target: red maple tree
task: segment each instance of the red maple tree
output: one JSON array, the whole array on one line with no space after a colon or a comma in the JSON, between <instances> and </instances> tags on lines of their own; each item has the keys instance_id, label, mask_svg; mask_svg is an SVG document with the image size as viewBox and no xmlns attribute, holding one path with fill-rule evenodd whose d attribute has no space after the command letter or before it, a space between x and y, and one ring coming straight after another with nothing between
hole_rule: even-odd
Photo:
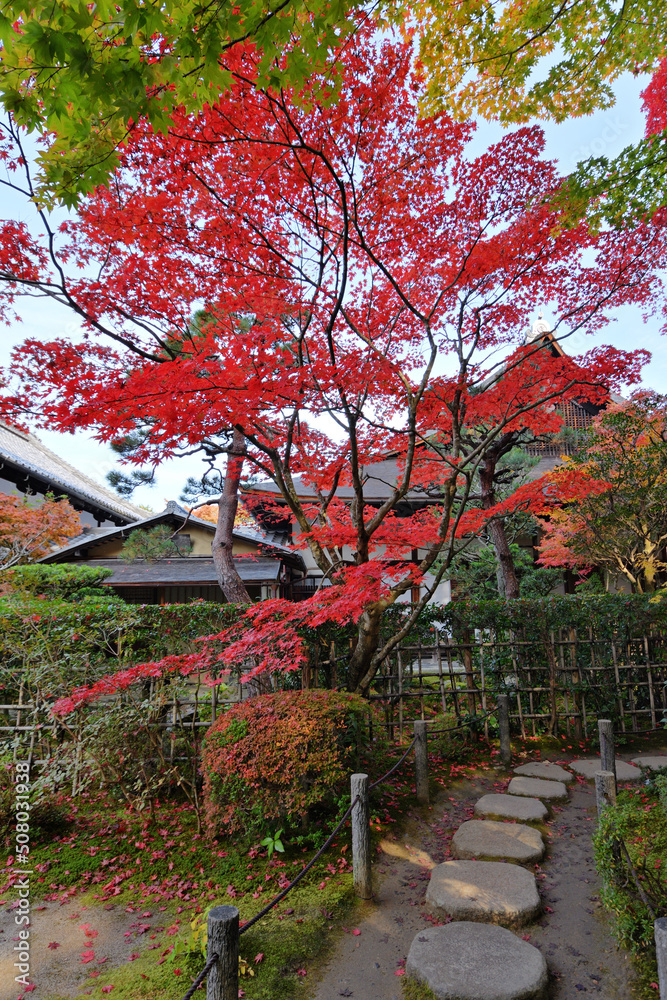
<instances>
[{"instance_id":1,"label":"red maple tree","mask_svg":"<svg viewBox=\"0 0 667 1000\"><path fill-rule=\"evenodd\" d=\"M5 393L4 410L37 412L52 428L91 428L104 442L135 434L134 462L156 464L174 455L202 453L212 465L232 452L237 478L241 460L273 483L276 516L289 516L328 584L298 606L276 600L251 608L228 642L228 659L256 655L257 670L297 668L305 656L297 628L328 620L357 622L357 640L349 658L348 687L367 694L377 669L417 618L457 553L484 523L520 507L542 507L551 498L538 482L483 507L477 489L480 465L501 434L517 432L526 437L560 429L556 403L576 399L602 403L610 388L635 380L645 353L598 348L577 359L551 356L539 341L525 345L523 332L536 302L549 302L557 338L579 329L599 330L611 308L631 301L651 312L662 291L657 271L665 257L665 233L650 223L627 232L565 228L547 198L560 181L554 165L542 159L543 137L539 128L522 128L473 159L466 152L474 128L446 117L419 119L411 44L377 40L368 30L345 48L339 101L329 106L304 94L261 92L253 86L254 62L250 49L238 57L235 88L195 117L179 112L162 136L137 123L113 184L94 193L77 221L47 232L42 244L15 222L5 223L0 263L8 297L37 289L72 308L85 322L83 340L28 341L14 354L12 390ZM420 585L423 593L392 634L381 633L386 610ZM372 471L389 460L393 470L380 493ZM229 487L222 517L229 532L237 492ZM17 144L21 136L11 127L6 142ZM14 189L32 192L15 174Z\"/></svg>"},{"instance_id":2,"label":"red maple tree","mask_svg":"<svg viewBox=\"0 0 667 1000\"><path fill-rule=\"evenodd\" d=\"M80 533L82 527L79 516L68 501L49 494L43 499L4 494L0 494L0 572L47 555L53 548L63 545L70 539Z\"/></svg>"}]
</instances>

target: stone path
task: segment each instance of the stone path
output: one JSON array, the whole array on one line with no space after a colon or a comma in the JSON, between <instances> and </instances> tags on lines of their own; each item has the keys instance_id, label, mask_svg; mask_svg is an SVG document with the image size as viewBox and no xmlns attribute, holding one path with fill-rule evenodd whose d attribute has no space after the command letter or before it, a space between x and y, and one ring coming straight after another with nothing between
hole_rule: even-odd
<instances>
[{"instance_id":1,"label":"stone path","mask_svg":"<svg viewBox=\"0 0 667 1000\"><path fill-rule=\"evenodd\" d=\"M523 821L507 823L484 820L469 821L461 825L451 842L455 853L468 860L448 861L433 868L425 900L435 916L456 922L416 935L411 945L406 968L408 974L428 985L439 1000L541 1000L547 996L548 981L546 960L540 950L526 940L494 925L517 928L534 920L543 908L535 875L519 865L540 857L541 833L525 824L542 822L550 812L547 804L565 800L574 776L559 765L535 761L516 768L506 793L484 795L475 805L475 815ZM603 977L585 954L586 942L579 931L571 944L565 929L562 943L595 972L582 969L582 983L574 984L577 992L599 992ZM629 763L617 759L616 770L619 781L637 780L643 774L637 764L654 768L667 766L667 757L643 757ZM572 770L590 779L602 768L598 758L572 761ZM554 868L549 888L558 888L558 871L568 864L565 853ZM568 898L568 906L585 906L593 901L584 888L579 894L583 899ZM578 847L588 852L586 863L594 870L590 840L586 835ZM554 957L559 947L552 941L549 958ZM557 977L557 956L552 968ZM584 794L575 788L575 796ZM596 955L601 953L598 941Z\"/></svg>"},{"instance_id":2,"label":"stone path","mask_svg":"<svg viewBox=\"0 0 667 1000\"><path fill-rule=\"evenodd\" d=\"M350 924L338 938L329 961L317 970L312 1000L338 1000L339 996L360 1000L403 1000L402 975L409 951L414 946L408 973L419 978L418 964L438 960L445 954L461 958L433 980L438 1000L502 1000L543 995L550 1000L615 1000L632 1000L634 975L628 955L615 944L608 916L597 899L599 880L594 864L591 836L595 823L595 787L556 765L534 762L517 768L515 773L574 784L567 798L540 806L550 821L512 822L473 817L474 804L496 790L499 776L493 769L450 783L431 808L410 813L400 835L388 834L379 846L374 871L374 900L360 905L355 924ZM448 859L505 861L509 869L514 844L529 839L543 851L547 841L548 857L543 869L533 858L522 861L536 881L543 909L534 922L515 931L494 924L438 917L425 902L432 871ZM520 966L519 961L502 962L494 948L481 935L491 932L508 944L518 942L537 963L541 955L548 965L548 987L504 978L504 970ZM505 831L507 852L497 851L492 834L498 828ZM461 935L463 944L450 948L443 943L455 938L434 936L433 932ZM501 794L500 799L525 805L527 798ZM477 849L465 850L470 838ZM457 986L456 968L461 969Z\"/></svg>"},{"instance_id":3,"label":"stone path","mask_svg":"<svg viewBox=\"0 0 667 1000\"><path fill-rule=\"evenodd\" d=\"M463 859L494 860L504 859L524 863L532 863L540 861L544 855L545 847L543 837L539 831L524 824L505 822L470 820L462 824L455 833L452 842L452 850L456 857Z\"/></svg>"}]
</instances>

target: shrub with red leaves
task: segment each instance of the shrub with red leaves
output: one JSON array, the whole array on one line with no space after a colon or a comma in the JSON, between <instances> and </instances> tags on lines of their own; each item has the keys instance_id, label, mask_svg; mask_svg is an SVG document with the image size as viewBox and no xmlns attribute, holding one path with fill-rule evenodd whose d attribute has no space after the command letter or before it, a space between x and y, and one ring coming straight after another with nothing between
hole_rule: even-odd
<instances>
[{"instance_id":1,"label":"shrub with red leaves","mask_svg":"<svg viewBox=\"0 0 667 1000\"><path fill-rule=\"evenodd\" d=\"M204 787L207 826L210 834L248 832L263 829L267 820L304 817L316 806L332 804L345 787L351 771L356 765L357 740L369 711L368 703L356 695L327 690L283 692L255 697L232 707L211 726L205 740L203 750Z\"/></svg>"}]
</instances>

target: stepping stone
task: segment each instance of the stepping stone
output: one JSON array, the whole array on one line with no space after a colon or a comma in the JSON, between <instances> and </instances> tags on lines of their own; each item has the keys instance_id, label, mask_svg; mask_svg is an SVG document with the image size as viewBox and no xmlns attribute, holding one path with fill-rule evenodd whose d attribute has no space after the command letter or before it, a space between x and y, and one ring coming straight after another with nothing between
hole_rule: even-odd
<instances>
[{"instance_id":1,"label":"stepping stone","mask_svg":"<svg viewBox=\"0 0 667 1000\"><path fill-rule=\"evenodd\" d=\"M513 769L515 774L544 779L560 781L567 784L575 780L574 775L560 766L549 762L534 762L521 765Z\"/></svg>"},{"instance_id":2,"label":"stepping stone","mask_svg":"<svg viewBox=\"0 0 667 1000\"><path fill-rule=\"evenodd\" d=\"M632 759L632 764L638 765L655 770L667 767L667 756L648 756L644 755Z\"/></svg>"},{"instance_id":3,"label":"stepping stone","mask_svg":"<svg viewBox=\"0 0 667 1000\"><path fill-rule=\"evenodd\" d=\"M535 829L522 824L487 820L471 820L463 823L454 834L452 845L455 856L461 859L494 860L503 859L526 863L540 861L544 854L545 847L542 835Z\"/></svg>"},{"instance_id":4,"label":"stepping stone","mask_svg":"<svg viewBox=\"0 0 667 1000\"><path fill-rule=\"evenodd\" d=\"M538 799L511 795L504 793L492 793L484 796L477 802L474 808L475 815L500 819L517 820L523 822L542 822L548 815L548 808Z\"/></svg>"},{"instance_id":5,"label":"stepping stone","mask_svg":"<svg viewBox=\"0 0 667 1000\"><path fill-rule=\"evenodd\" d=\"M602 770L600 757L592 759L583 759L573 760L570 765L573 770L590 780L594 780L595 772ZM641 779L641 770L633 765L616 758L616 773L618 781L632 781Z\"/></svg>"},{"instance_id":6,"label":"stepping stone","mask_svg":"<svg viewBox=\"0 0 667 1000\"><path fill-rule=\"evenodd\" d=\"M562 799L567 797L567 787L563 782L523 776L518 776L511 779L507 790L510 795L524 796L550 800Z\"/></svg>"},{"instance_id":7,"label":"stepping stone","mask_svg":"<svg viewBox=\"0 0 667 1000\"><path fill-rule=\"evenodd\" d=\"M428 927L416 935L409 950L406 966L407 975L427 985L439 1000L541 1000L545 995L547 984L547 964L540 951L507 930L493 925L460 922L438 927Z\"/></svg>"},{"instance_id":8,"label":"stepping stone","mask_svg":"<svg viewBox=\"0 0 667 1000\"><path fill-rule=\"evenodd\" d=\"M451 916L452 920L479 921L519 927L535 918L542 911L535 875L520 866L503 862L461 860L442 863L433 869L426 894L426 903L440 916Z\"/></svg>"}]
</instances>

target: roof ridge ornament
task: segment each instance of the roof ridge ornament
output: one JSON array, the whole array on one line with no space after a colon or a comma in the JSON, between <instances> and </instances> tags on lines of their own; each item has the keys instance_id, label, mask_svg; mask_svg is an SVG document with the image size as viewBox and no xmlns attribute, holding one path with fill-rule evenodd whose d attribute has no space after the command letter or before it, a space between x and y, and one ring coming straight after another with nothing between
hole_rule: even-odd
<instances>
[{"instance_id":1,"label":"roof ridge ornament","mask_svg":"<svg viewBox=\"0 0 667 1000\"><path fill-rule=\"evenodd\" d=\"M552 329L548 321L543 318L543 313L541 310L538 314L538 318L532 325L531 329L526 335L526 344L530 344L535 342L542 338L546 334L551 333Z\"/></svg>"}]
</instances>

